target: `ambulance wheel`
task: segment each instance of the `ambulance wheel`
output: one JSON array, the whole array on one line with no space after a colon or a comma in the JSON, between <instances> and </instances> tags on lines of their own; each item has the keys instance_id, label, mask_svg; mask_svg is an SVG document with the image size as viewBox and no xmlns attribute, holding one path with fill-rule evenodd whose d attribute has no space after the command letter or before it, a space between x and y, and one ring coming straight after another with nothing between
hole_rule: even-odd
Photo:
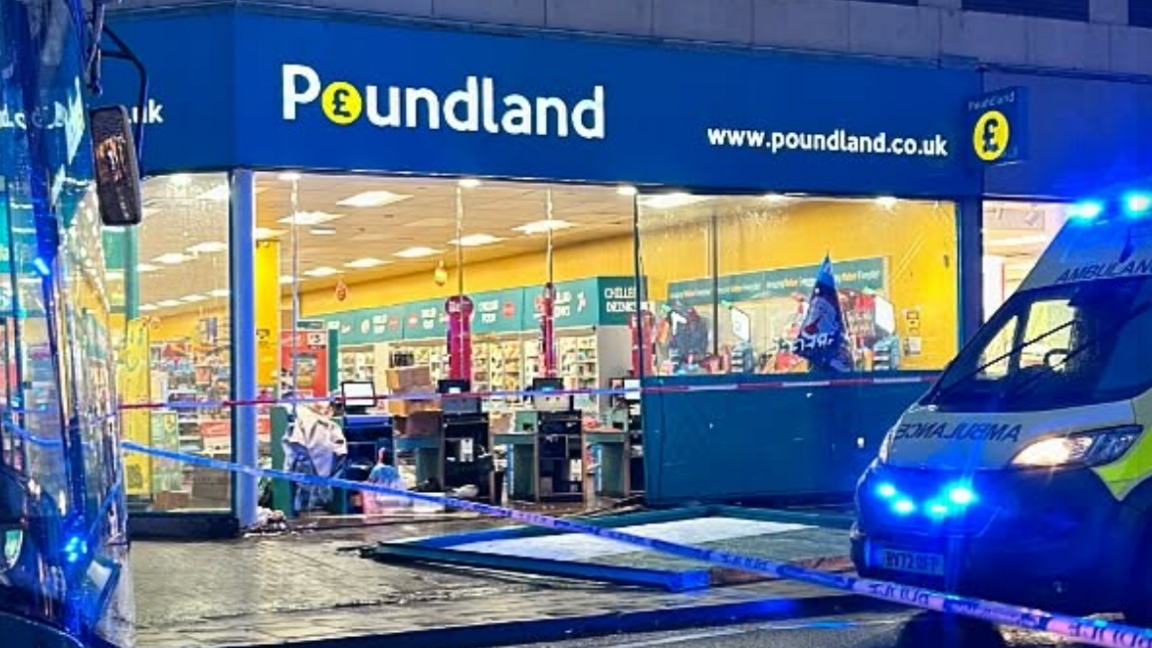
<instances>
[{"instance_id":1,"label":"ambulance wheel","mask_svg":"<svg viewBox=\"0 0 1152 648\"><path fill-rule=\"evenodd\" d=\"M1136 568L1133 572L1134 577L1130 584L1125 607L1123 611L1125 620L1129 624L1143 628L1152 628L1152 553L1144 549L1152 546L1152 530L1144 534L1144 539L1141 543Z\"/></svg>"}]
</instances>

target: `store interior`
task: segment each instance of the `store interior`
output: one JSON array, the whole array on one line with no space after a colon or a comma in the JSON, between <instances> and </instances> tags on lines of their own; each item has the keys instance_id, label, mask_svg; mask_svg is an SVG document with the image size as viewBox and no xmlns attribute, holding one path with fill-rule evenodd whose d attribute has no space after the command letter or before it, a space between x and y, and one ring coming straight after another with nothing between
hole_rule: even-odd
<instances>
[{"instance_id":1,"label":"store interior","mask_svg":"<svg viewBox=\"0 0 1152 648\"><path fill-rule=\"evenodd\" d=\"M309 403L308 408L343 425L350 450L360 442L370 469L388 436L389 460L399 465L404 487L476 488L476 496L508 503L584 499L592 492L627 497L643 488L640 413L635 395L618 391L638 376L805 373L807 361L793 349L822 261L831 261L855 371L939 370L957 351L956 211L952 203L881 198L838 199L770 194L740 197L638 192L628 187L264 172L256 174L257 249L254 282L261 394L268 398L328 399L350 384L380 400L354 413L377 432L356 431L348 410ZM229 189L224 173L154 177L144 183L145 223L139 229L135 277L126 277L119 233L105 235L114 301L130 278L138 280L140 326L146 327L150 377L147 401L199 405L157 409L127 432L173 449L219 456L232 453L229 408L212 406L230 394ZM1064 217L1056 206L988 202L985 210L986 304L1009 295ZM141 468L151 477L136 496L152 510L227 508L230 484L204 471L156 462ZM274 448L293 435L298 415L285 430L270 407L262 407L257 423L265 463L286 461ZM464 358L458 326L445 302L459 294L469 298L470 361ZM440 395L447 388L489 394L474 404ZM324 506L326 512L367 512L367 502ZM545 387L580 391L563 399L539 397ZM546 361L544 329L551 328L555 361ZM439 433L436 445L403 441ZM642 339L644 364L633 350ZM295 494L287 506L305 509Z\"/></svg>"}]
</instances>

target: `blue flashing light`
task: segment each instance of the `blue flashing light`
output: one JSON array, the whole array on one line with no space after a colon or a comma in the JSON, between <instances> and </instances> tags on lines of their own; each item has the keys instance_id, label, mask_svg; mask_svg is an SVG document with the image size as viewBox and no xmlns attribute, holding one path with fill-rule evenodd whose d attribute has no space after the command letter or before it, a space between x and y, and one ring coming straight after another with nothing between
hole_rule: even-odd
<instances>
[{"instance_id":1,"label":"blue flashing light","mask_svg":"<svg viewBox=\"0 0 1152 648\"><path fill-rule=\"evenodd\" d=\"M898 492L895 486L887 481L877 485L876 492L879 497L883 499L891 499L896 496Z\"/></svg>"},{"instance_id":2,"label":"blue flashing light","mask_svg":"<svg viewBox=\"0 0 1152 648\"><path fill-rule=\"evenodd\" d=\"M896 501L892 506L892 510L899 515L906 516L912 514L916 509L915 504L909 499L904 498Z\"/></svg>"},{"instance_id":3,"label":"blue flashing light","mask_svg":"<svg viewBox=\"0 0 1152 648\"><path fill-rule=\"evenodd\" d=\"M1124 200L1124 208L1128 215L1135 216L1143 216L1152 213L1152 193L1142 192L1133 192L1125 195Z\"/></svg>"},{"instance_id":4,"label":"blue flashing light","mask_svg":"<svg viewBox=\"0 0 1152 648\"><path fill-rule=\"evenodd\" d=\"M976 501L976 494L972 489L964 485L955 485L948 489L948 499L954 504L961 506L968 506Z\"/></svg>"},{"instance_id":5,"label":"blue flashing light","mask_svg":"<svg viewBox=\"0 0 1152 648\"><path fill-rule=\"evenodd\" d=\"M48 277L52 273L46 262L42 258L38 257L33 260L33 265L38 274L43 277Z\"/></svg>"},{"instance_id":6,"label":"blue flashing light","mask_svg":"<svg viewBox=\"0 0 1152 648\"><path fill-rule=\"evenodd\" d=\"M928 512L929 516L938 519L947 517L950 511L948 506L939 502L933 502L928 507Z\"/></svg>"},{"instance_id":7,"label":"blue flashing light","mask_svg":"<svg viewBox=\"0 0 1152 648\"><path fill-rule=\"evenodd\" d=\"M1086 202L1077 203L1069 207L1068 214L1070 218L1087 221L1093 220L1101 215L1104 210L1104 206L1101 202L1095 201L1084 201Z\"/></svg>"},{"instance_id":8,"label":"blue flashing light","mask_svg":"<svg viewBox=\"0 0 1152 648\"><path fill-rule=\"evenodd\" d=\"M79 562L80 558L87 554L88 550L88 542L83 538L74 536L68 540L64 547L65 560L70 564L74 564Z\"/></svg>"}]
</instances>

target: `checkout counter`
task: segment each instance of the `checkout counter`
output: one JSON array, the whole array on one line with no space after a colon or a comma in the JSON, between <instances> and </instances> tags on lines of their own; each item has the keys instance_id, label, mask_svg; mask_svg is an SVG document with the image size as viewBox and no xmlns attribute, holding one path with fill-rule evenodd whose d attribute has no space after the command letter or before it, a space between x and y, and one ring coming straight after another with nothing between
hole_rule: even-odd
<instances>
[{"instance_id":1,"label":"checkout counter","mask_svg":"<svg viewBox=\"0 0 1152 648\"><path fill-rule=\"evenodd\" d=\"M532 387L531 410L516 411L512 430L493 435L493 445L507 447L507 472L508 496L510 500L535 503L582 500L584 496L584 446L582 413L575 406L571 395L546 395L550 391L562 391L563 387L558 379L534 379Z\"/></svg>"},{"instance_id":2,"label":"checkout counter","mask_svg":"<svg viewBox=\"0 0 1152 648\"><path fill-rule=\"evenodd\" d=\"M611 395L607 427L584 430L584 444L590 448L594 467L592 471L592 491L598 496L625 498L644 493L644 464L643 441L640 400L640 380L619 379L612 382L611 389L624 393Z\"/></svg>"},{"instance_id":3,"label":"checkout counter","mask_svg":"<svg viewBox=\"0 0 1152 648\"><path fill-rule=\"evenodd\" d=\"M499 484L493 478L493 460L489 441L490 431L489 419L478 397L470 396L470 382L460 380L440 380L437 390L440 395L440 410L419 412L397 419L396 450L401 456L414 461L416 486L440 492L450 493L467 486L474 486L477 490L474 499L498 502L500 497Z\"/></svg>"}]
</instances>

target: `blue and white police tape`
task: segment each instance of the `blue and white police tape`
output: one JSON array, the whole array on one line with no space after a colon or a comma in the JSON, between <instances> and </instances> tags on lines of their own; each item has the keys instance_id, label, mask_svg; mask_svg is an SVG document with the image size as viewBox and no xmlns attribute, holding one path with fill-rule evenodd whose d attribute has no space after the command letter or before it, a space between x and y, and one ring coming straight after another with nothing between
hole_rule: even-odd
<instances>
[{"instance_id":1,"label":"blue and white police tape","mask_svg":"<svg viewBox=\"0 0 1152 648\"><path fill-rule=\"evenodd\" d=\"M1065 615L858 577L828 573L762 558L674 543L576 521L454 498L387 488L377 484L294 473L280 470L256 468L184 453L159 449L131 442L123 442L122 447L129 451L203 467L258 477L280 479L305 485L363 491L434 504L558 531L584 534L678 557L841 591L933 611L964 616L995 623L1061 635L1087 644L1112 648L1152 648L1152 631L1103 620Z\"/></svg>"}]
</instances>

